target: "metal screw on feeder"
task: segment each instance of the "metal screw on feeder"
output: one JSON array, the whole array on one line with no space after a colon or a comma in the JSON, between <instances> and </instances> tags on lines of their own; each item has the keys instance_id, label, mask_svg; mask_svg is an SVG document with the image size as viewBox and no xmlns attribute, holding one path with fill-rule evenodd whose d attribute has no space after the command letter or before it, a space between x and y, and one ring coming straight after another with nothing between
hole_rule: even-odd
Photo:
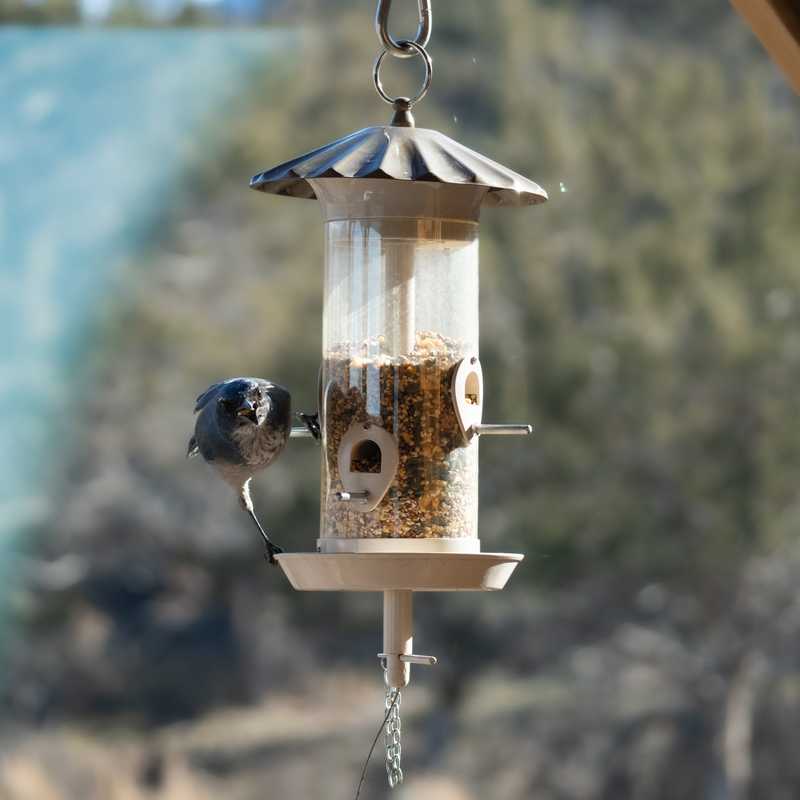
<instances>
[{"instance_id":1,"label":"metal screw on feeder","mask_svg":"<svg viewBox=\"0 0 800 800\"><path fill-rule=\"evenodd\" d=\"M529 424L485 424L482 419L485 389L478 351L478 239L480 210L485 207L521 207L545 202L547 194L539 185L436 131L416 127L411 109L429 90L433 64L425 48L432 28L430 0L419 0L419 25L415 39L394 39L387 29L391 2L379 0L375 25L382 47L373 69L376 92L395 109L391 124L367 127L253 177L251 188L278 195L320 200L325 232L325 277L319 422L322 457L321 531L316 553L284 553L276 559L297 590L372 591L383 592L383 648L380 654L387 688L385 740L390 787L402 781L399 694L410 681L411 664L435 665L437 659L413 653L412 592L502 589L523 555L482 552L477 528L479 439L486 435L527 435L533 431ZM387 53L400 58L421 57L427 72L416 97L392 97L383 89L379 70Z\"/></svg>"}]
</instances>

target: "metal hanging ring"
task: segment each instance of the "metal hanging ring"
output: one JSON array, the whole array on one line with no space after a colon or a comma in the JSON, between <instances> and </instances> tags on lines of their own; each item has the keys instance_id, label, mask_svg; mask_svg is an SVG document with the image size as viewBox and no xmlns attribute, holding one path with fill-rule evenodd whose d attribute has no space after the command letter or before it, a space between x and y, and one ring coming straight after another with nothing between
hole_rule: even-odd
<instances>
[{"instance_id":1,"label":"metal hanging ring","mask_svg":"<svg viewBox=\"0 0 800 800\"><path fill-rule=\"evenodd\" d=\"M415 55L413 44L423 47L427 45L430 38L432 23L431 0L418 0L419 14L419 22L417 31L413 41L405 40L395 40L388 31L388 25L391 6L391 0L378 0L375 22L375 28L381 43L385 50L400 58L409 58Z\"/></svg>"},{"instance_id":2,"label":"metal hanging ring","mask_svg":"<svg viewBox=\"0 0 800 800\"><path fill-rule=\"evenodd\" d=\"M421 89L413 98L406 98L402 97L394 98L390 97L384 89L380 77L380 69L383 59L390 50L383 50L378 56L374 64L373 75L374 84L377 92L384 101L391 105L401 104L409 109L423 98L430 88L433 70L432 59L422 45L410 40L400 40L400 45L406 45L412 50L413 54L417 54L423 59L425 67L425 77Z\"/></svg>"}]
</instances>

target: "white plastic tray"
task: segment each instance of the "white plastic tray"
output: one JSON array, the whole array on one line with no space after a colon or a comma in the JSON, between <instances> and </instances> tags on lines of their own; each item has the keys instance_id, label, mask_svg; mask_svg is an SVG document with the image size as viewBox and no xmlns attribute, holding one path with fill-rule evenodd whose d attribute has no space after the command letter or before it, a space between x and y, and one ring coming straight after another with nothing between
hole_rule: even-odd
<instances>
[{"instance_id":1,"label":"white plastic tray","mask_svg":"<svg viewBox=\"0 0 800 800\"><path fill-rule=\"evenodd\" d=\"M523 554L503 553L284 553L276 557L294 589L305 591L376 591L399 590L424 591L494 591L503 589L517 565L523 558Z\"/></svg>"}]
</instances>

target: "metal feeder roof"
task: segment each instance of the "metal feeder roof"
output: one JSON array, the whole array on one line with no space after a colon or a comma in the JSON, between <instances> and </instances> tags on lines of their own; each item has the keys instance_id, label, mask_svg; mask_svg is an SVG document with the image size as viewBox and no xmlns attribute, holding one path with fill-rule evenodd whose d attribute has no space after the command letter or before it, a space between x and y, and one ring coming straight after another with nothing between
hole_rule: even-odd
<instances>
[{"instance_id":1,"label":"metal feeder roof","mask_svg":"<svg viewBox=\"0 0 800 800\"><path fill-rule=\"evenodd\" d=\"M534 182L465 146L435 130L397 125L366 127L251 178L250 188L278 195L315 199L316 195L308 179L341 178L365 178L407 181L423 181L454 185L484 186L489 188L482 201L483 207L517 207L541 203L548 199L547 192Z\"/></svg>"}]
</instances>

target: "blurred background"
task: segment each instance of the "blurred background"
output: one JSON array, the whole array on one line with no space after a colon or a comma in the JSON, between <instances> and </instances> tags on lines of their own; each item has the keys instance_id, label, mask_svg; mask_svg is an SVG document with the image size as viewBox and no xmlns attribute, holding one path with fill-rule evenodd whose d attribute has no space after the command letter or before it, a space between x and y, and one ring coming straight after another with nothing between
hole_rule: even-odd
<instances>
[{"instance_id":1,"label":"blurred background","mask_svg":"<svg viewBox=\"0 0 800 800\"><path fill-rule=\"evenodd\" d=\"M800 111L782 77L726 0L502 0L435 0L431 47L437 74L416 119L532 177L550 191L550 203L535 209L484 213L481 232L481 353L489 391L486 419L534 422L532 440L489 439L481 447L481 537L484 548L528 554L504 593L421 597L416 602L416 643L441 659L436 669L416 669L403 701L405 782L396 800L697 800L783 800L800 795L796 735L800 721L800 428L796 403L800 386ZM184 460L195 396L215 379L240 374L266 375L292 388L296 407L314 408L321 336L322 226L317 204L256 194L246 187L253 173L361 127L390 119L371 84L374 2L249 0L0 0L0 366L4 380L0 394L0 796L5 800L175 800L352 797L366 751L382 715L379 597L371 595L293 593L281 573L265 567L259 543L232 495L200 462ZM257 505L278 542L313 550L318 524L318 449L308 440L294 440L284 457L256 482ZM410 91L420 76L407 63L386 65L390 92ZM391 18L395 36L415 30L416 3L397 1ZM363 798L388 798L380 750L368 774Z\"/></svg>"}]
</instances>

